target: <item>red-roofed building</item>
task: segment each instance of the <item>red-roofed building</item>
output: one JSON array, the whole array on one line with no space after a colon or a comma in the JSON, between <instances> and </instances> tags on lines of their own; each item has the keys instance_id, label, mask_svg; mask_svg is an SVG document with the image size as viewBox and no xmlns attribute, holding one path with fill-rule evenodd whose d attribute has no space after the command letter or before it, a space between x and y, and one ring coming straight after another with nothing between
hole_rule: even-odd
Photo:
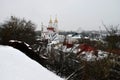
<instances>
[{"instance_id":1,"label":"red-roofed building","mask_svg":"<svg viewBox=\"0 0 120 80\"><path fill-rule=\"evenodd\" d=\"M49 39L50 41L54 41L58 40L58 23L57 16L54 21L54 23L51 18L50 16L49 25L48 26L44 26L42 22L41 29L41 36L46 39Z\"/></svg>"}]
</instances>

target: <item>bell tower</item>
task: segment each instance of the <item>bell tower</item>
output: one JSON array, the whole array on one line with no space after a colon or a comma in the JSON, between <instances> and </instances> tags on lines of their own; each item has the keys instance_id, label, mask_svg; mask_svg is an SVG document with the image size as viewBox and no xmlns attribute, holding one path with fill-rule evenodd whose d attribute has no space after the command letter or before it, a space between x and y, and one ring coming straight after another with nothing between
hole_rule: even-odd
<instances>
[{"instance_id":1,"label":"bell tower","mask_svg":"<svg viewBox=\"0 0 120 80\"><path fill-rule=\"evenodd\" d=\"M55 31L58 32L58 21L57 17L55 17L54 24Z\"/></svg>"},{"instance_id":2,"label":"bell tower","mask_svg":"<svg viewBox=\"0 0 120 80\"><path fill-rule=\"evenodd\" d=\"M48 27L52 27L53 25L52 19L50 15L50 18Z\"/></svg>"}]
</instances>

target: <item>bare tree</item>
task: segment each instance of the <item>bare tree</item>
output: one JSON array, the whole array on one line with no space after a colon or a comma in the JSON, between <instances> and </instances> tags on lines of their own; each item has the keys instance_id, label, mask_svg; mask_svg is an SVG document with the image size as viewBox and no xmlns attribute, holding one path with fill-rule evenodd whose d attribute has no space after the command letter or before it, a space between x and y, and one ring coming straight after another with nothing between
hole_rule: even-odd
<instances>
[{"instance_id":1,"label":"bare tree","mask_svg":"<svg viewBox=\"0 0 120 80\"><path fill-rule=\"evenodd\" d=\"M33 43L35 40L35 26L31 21L27 21L24 19L20 19L16 17L12 16L11 16L9 20L4 22L4 23L0 25L1 31L0 31L2 43L6 43L10 40L13 39L14 40L18 40L23 41L29 44L33 44Z\"/></svg>"}]
</instances>

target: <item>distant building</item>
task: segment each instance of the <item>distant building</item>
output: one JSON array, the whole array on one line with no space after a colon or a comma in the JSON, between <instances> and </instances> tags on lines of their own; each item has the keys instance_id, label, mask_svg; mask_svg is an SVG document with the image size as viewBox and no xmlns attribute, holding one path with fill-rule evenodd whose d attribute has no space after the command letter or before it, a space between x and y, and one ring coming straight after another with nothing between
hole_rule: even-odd
<instances>
[{"instance_id":1,"label":"distant building","mask_svg":"<svg viewBox=\"0 0 120 80\"><path fill-rule=\"evenodd\" d=\"M51 41L59 41L58 28L58 23L57 16L54 21L54 23L51 18L51 16L49 22L48 26L43 25L43 22L41 25L41 37L45 39L47 39Z\"/></svg>"}]
</instances>

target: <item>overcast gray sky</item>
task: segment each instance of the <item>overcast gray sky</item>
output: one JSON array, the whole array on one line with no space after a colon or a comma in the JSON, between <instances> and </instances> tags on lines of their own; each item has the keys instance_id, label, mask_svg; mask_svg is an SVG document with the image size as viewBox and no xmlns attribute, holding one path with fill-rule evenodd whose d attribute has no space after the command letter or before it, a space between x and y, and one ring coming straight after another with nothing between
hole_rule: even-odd
<instances>
[{"instance_id":1,"label":"overcast gray sky","mask_svg":"<svg viewBox=\"0 0 120 80\"><path fill-rule=\"evenodd\" d=\"M79 27L84 30L98 30L100 25L101 27L102 25L102 21L107 25L113 24L114 25L120 24L120 0L0 0L0 22L3 22L8 19L12 15L20 18L24 18L23 17L28 20L32 20L37 26L37 29L40 29L41 22L43 22L44 25L48 25L48 22L50 18L50 14L52 17L53 20L57 14L59 24L59 29L62 30L77 30ZM102 28L104 28L103 26Z\"/></svg>"}]
</instances>

